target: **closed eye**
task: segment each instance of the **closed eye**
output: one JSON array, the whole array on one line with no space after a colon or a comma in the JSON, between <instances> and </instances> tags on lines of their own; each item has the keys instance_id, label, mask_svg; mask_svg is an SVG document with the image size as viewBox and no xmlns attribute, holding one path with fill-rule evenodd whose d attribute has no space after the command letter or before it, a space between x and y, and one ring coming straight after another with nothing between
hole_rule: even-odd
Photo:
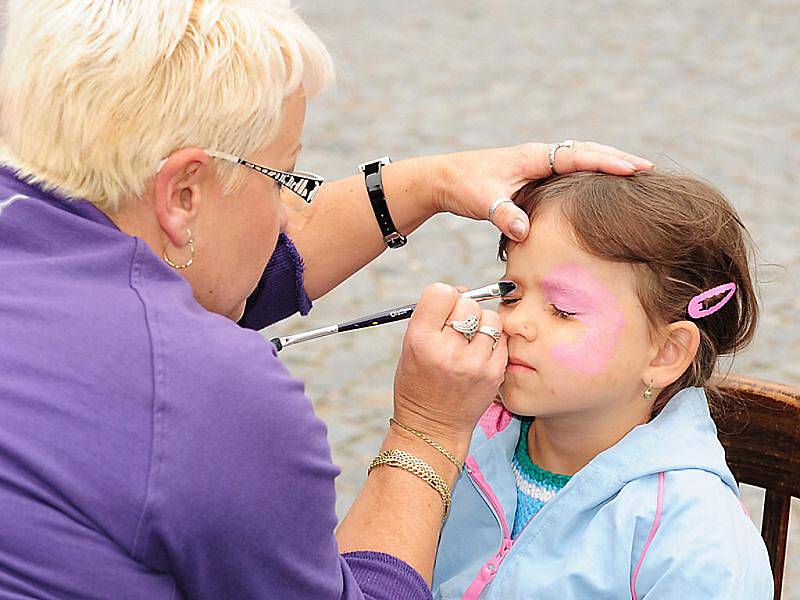
<instances>
[{"instance_id":1,"label":"closed eye","mask_svg":"<svg viewBox=\"0 0 800 600\"><path fill-rule=\"evenodd\" d=\"M502 305L506 305L506 306L514 304L520 300L520 298L506 297L505 297L500 300L500 304Z\"/></svg>"},{"instance_id":2,"label":"closed eye","mask_svg":"<svg viewBox=\"0 0 800 600\"><path fill-rule=\"evenodd\" d=\"M551 311L553 315L559 318L567 320L573 317L578 313L574 312L571 312L560 309L554 304L550 304Z\"/></svg>"}]
</instances>

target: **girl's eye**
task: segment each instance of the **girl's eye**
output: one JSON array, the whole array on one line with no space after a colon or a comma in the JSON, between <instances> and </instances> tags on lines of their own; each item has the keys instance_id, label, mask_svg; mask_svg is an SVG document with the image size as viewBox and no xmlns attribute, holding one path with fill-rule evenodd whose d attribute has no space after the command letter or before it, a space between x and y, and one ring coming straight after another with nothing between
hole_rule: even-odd
<instances>
[{"instance_id":1,"label":"girl's eye","mask_svg":"<svg viewBox=\"0 0 800 600\"><path fill-rule=\"evenodd\" d=\"M560 309L552 303L550 306L552 312L556 317L567 320L576 315L578 313L565 311Z\"/></svg>"},{"instance_id":2,"label":"girl's eye","mask_svg":"<svg viewBox=\"0 0 800 600\"><path fill-rule=\"evenodd\" d=\"M520 298L507 297L500 299L500 304L506 306L514 304L520 300Z\"/></svg>"}]
</instances>

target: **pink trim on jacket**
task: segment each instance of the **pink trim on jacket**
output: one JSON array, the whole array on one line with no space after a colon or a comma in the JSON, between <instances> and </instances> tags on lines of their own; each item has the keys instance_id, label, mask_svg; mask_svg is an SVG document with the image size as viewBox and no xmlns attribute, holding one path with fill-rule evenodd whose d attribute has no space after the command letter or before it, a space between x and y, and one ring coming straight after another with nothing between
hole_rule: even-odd
<instances>
[{"instance_id":1,"label":"pink trim on jacket","mask_svg":"<svg viewBox=\"0 0 800 600\"><path fill-rule=\"evenodd\" d=\"M635 585L638 574L644 560L646 554L657 531L659 526L662 512L664 483L665 475L661 471L658 475L658 491L655 517L647 540L642 553L637 563L632 576L630 586L632 600L637 600L637 595L635 589Z\"/></svg>"},{"instance_id":2,"label":"pink trim on jacket","mask_svg":"<svg viewBox=\"0 0 800 600\"><path fill-rule=\"evenodd\" d=\"M462 600L476 600L495 576L501 564L514 544L510 536L510 532L501 503L481 472L473 456L468 456L465 462L467 472L471 479L481 491L491 506L496 516L500 522L503 534L503 540L499 549L479 570L477 574L465 591Z\"/></svg>"},{"instance_id":3,"label":"pink trim on jacket","mask_svg":"<svg viewBox=\"0 0 800 600\"><path fill-rule=\"evenodd\" d=\"M481 417L479 421L479 425L488 439L491 439L495 434L504 430L510 423L513 418L511 414L501 403L493 402L487 409Z\"/></svg>"},{"instance_id":4,"label":"pink trim on jacket","mask_svg":"<svg viewBox=\"0 0 800 600\"><path fill-rule=\"evenodd\" d=\"M742 509L744 513L748 518L749 519L751 518L748 510L745 505L739 497L739 502Z\"/></svg>"}]
</instances>

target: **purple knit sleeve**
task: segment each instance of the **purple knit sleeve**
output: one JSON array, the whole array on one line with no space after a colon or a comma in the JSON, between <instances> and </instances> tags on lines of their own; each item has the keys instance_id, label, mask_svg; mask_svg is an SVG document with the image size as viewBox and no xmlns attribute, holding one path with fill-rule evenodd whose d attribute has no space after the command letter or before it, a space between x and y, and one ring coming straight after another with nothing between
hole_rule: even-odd
<instances>
[{"instance_id":1,"label":"purple knit sleeve","mask_svg":"<svg viewBox=\"0 0 800 600\"><path fill-rule=\"evenodd\" d=\"M299 311L304 316L310 311L312 304L304 289L303 280L303 260L290 238L281 232L275 249L254 292L248 299L244 315L239 322L241 326L251 329L261 329L290 316Z\"/></svg>"},{"instance_id":2,"label":"purple knit sleeve","mask_svg":"<svg viewBox=\"0 0 800 600\"><path fill-rule=\"evenodd\" d=\"M418 572L405 562L389 554L369 551L348 552L342 555L349 567L365 599L374 600L393 599L416 600L432 600L431 590Z\"/></svg>"}]
</instances>

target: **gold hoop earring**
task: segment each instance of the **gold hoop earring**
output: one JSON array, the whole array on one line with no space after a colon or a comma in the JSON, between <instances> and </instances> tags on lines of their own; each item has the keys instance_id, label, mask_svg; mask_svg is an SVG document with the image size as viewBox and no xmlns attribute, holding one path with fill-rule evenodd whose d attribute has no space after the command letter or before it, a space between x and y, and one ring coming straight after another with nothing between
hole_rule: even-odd
<instances>
[{"instance_id":1,"label":"gold hoop earring","mask_svg":"<svg viewBox=\"0 0 800 600\"><path fill-rule=\"evenodd\" d=\"M652 390L653 380L651 377L651 380L647 388L644 392L643 395L644 399L648 401L652 399L653 392Z\"/></svg>"},{"instance_id":2,"label":"gold hoop earring","mask_svg":"<svg viewBox=\"0 0 800 600\"><path fill-rule=\"evenodd\" d=\"M190 257L184 264L176 264L167 256L167 250L169 243L165 244L162 257L167 264L177 270L185 269L192 265L195 252L194 246L194 242L191 231L188 227L186 231L189 237L187 243L190 253Z\"/></svg>"}]
</instances>

